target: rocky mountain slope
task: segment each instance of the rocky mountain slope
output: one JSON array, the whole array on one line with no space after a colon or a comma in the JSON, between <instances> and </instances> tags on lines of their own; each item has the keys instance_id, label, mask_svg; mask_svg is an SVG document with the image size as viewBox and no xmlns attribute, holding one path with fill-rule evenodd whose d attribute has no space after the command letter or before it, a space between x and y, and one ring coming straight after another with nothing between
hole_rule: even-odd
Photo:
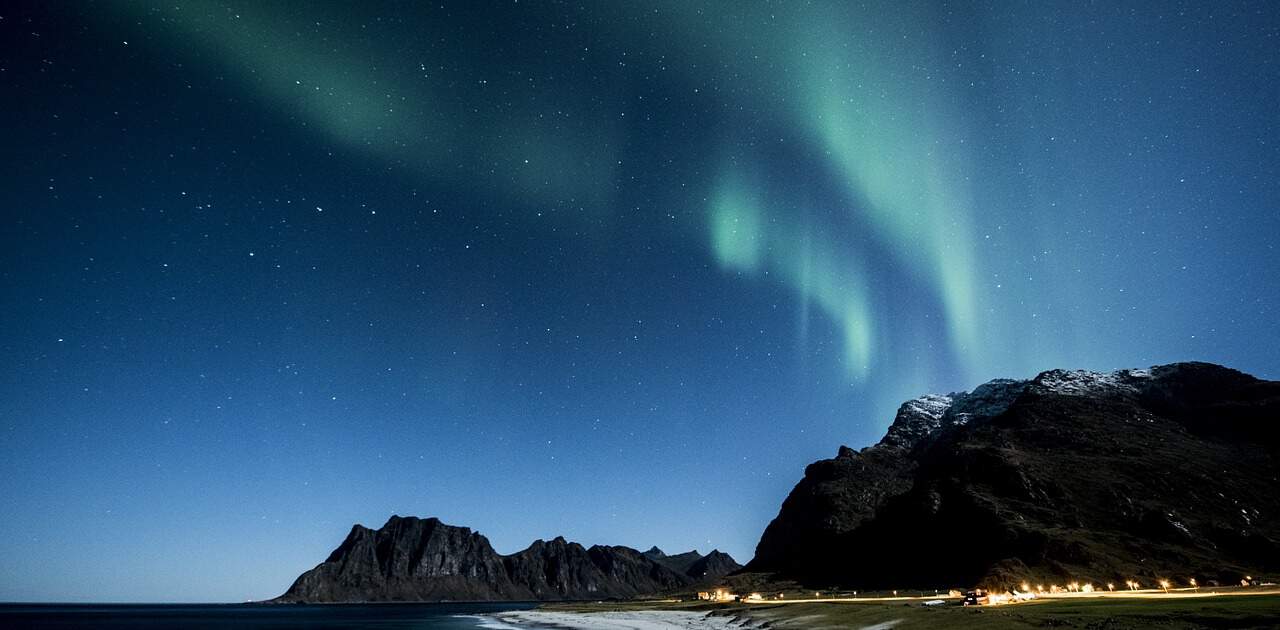
<instances>
[{"instance_id":1,"label":"rocky mountain slope","mask_svg":"<svg viewBox=\"0 0 1280 630\"><path fill-rule=\"evenodd\" d=\"M718 550L713 550L705 556L695 550L669 556L656 546L643 553L646 557L670 568L691 578L698 583L710 583L726 575L742 568L732 557Z\"/></svg>"},{"instance_id":2,"label":"rocky mountain slope","mask_svg":"<svg viewBox=\"0 0 1280 630\"><path fill-rule=\"evenodd\" d=\"M1161 579L1236 582L1243 576L1280 570L1280 382L1262 381L1236 371L1206 363L1185 363L1108 374L1054 370L1027 381L997 380L966 393L927 396L904 403L880 444L857 451L842 446L836 458L811 464L763 535L748 570L766 572L814 585L862 588L937 588L1087 581L1098 583Z\"/></svg>"},{"instance_id":3,"label":"rocky mountain slope","mask_svg":"<svg viewBox=\"0 0 1280 630\"><path fill-rule=\"evenodd\" d=\"M525 550L506 556L497 553L485 537L467 528L447 525L436 519L392 516L382 528L374 530L356 524L341 545L320 565L302 574L277 602L473 601L575 600L637 597L681 589L701 580L695 575L739 567L729 556L715 552L705 557L695 554L685 569L674 569L628 547L596 546L588 547L560 538L536 541Z\"/></svg>"}]
</instances>

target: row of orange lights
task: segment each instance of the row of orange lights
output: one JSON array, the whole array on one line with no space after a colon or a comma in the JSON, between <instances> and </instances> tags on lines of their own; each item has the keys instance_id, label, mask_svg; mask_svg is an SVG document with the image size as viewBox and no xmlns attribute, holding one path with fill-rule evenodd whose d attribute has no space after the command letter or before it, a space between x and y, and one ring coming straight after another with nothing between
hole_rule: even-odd
<instances>
[{"instance_id":1,"label":"row of orange lights","mask_svg":"<svg viewBox=\"0 0 1280 630\"><path fill-rule=\"evenodd\" d=\"M1047 587L1041 584L1036 584L1033 590L1031 583L1024 582L1019 586L1022 593L1054 593L1073 592L1090 593L1100 590L1091 583L1072 582L1065 585L1051 585ZM1126 580L1123 585L1130 590L1142 590L1142 584L1135 580ZM1159 588L1166 591L1174 585L1169 579L1159 579L1156 583ZM1198 588L1198 583L1195 578L1188 578L1188 584L1190 588ZM1116 587L1115 583L1105 583L1107 591L1115 591ZM1253 579L1247 576L1241 583L1246 584Z\"/></svg>"}]
</instances>

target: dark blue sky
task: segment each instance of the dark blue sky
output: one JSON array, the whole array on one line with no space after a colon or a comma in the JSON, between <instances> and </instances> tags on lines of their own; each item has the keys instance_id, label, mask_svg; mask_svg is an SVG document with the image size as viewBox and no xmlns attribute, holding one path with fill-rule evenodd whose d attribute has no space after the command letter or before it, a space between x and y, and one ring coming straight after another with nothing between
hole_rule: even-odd
<instances>
[{"instance_id":1,"label":"dark blue sky","mask_svg":"<svg viewBox=\"0 0 1280 630\"><path fill-rule=\"evenodd\" d=\"M3 91L0 372L0 600L232 601L275 596L335 547L354 521L377 527L392 513L432 516L481 530L506 554L541 536L678 551L719 547L743 561L808 462L878 441L901 400L1057 367L1114 369L1198 358L1276 379L1280 312L1280 11L1272 2L923 4L767 3L377 3L321 8L259 2L12 2L0 11L0 87Z\"/></svg>"}]
</instances>

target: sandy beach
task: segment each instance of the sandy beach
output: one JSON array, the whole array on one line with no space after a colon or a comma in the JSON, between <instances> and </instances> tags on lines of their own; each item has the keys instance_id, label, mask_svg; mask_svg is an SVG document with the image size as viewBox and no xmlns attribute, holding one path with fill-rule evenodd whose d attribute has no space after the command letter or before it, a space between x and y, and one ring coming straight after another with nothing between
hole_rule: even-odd
<instances>
[{"instance_id":1,"label":"sandy beach","mask_svg":"<svg viewBox=\"0 0 1280 630\"><path fill-rule=\"evenodd\" d=\"M569 630L717 630L755 627L727 617L713 617L703 612L667 611L617 611L585 613L551 612L534 610L508 612L495 615L496 619L512 628L559 628Z\"/></svg>"}]
</instances>

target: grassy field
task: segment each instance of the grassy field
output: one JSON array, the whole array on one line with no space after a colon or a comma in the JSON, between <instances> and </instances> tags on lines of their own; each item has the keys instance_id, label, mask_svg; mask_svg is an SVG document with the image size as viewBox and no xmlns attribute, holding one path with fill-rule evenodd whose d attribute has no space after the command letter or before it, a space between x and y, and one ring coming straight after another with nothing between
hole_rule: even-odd
<instances>
[{"instance_id":1,"label":"grassy field","mask_svg":"<svg viewBox=\"0 0 1280 630\"><path fill-rule=\"evenodd\" d=\"M1142 628L1182 629L1280 629L1280 594L1208 598L1159 600L1147 599L1101 599L1047 600L995 607L963 607L956 605L926 607L916 603L858 603L714 604L687 602L648 602L559 605L556 609L584 612L625 609L708 610L716 614L748 618L768 628L817 630L824 628L892 628L896 630L1069 628L1107 629Z\"/></svg>"}]
</instances>

